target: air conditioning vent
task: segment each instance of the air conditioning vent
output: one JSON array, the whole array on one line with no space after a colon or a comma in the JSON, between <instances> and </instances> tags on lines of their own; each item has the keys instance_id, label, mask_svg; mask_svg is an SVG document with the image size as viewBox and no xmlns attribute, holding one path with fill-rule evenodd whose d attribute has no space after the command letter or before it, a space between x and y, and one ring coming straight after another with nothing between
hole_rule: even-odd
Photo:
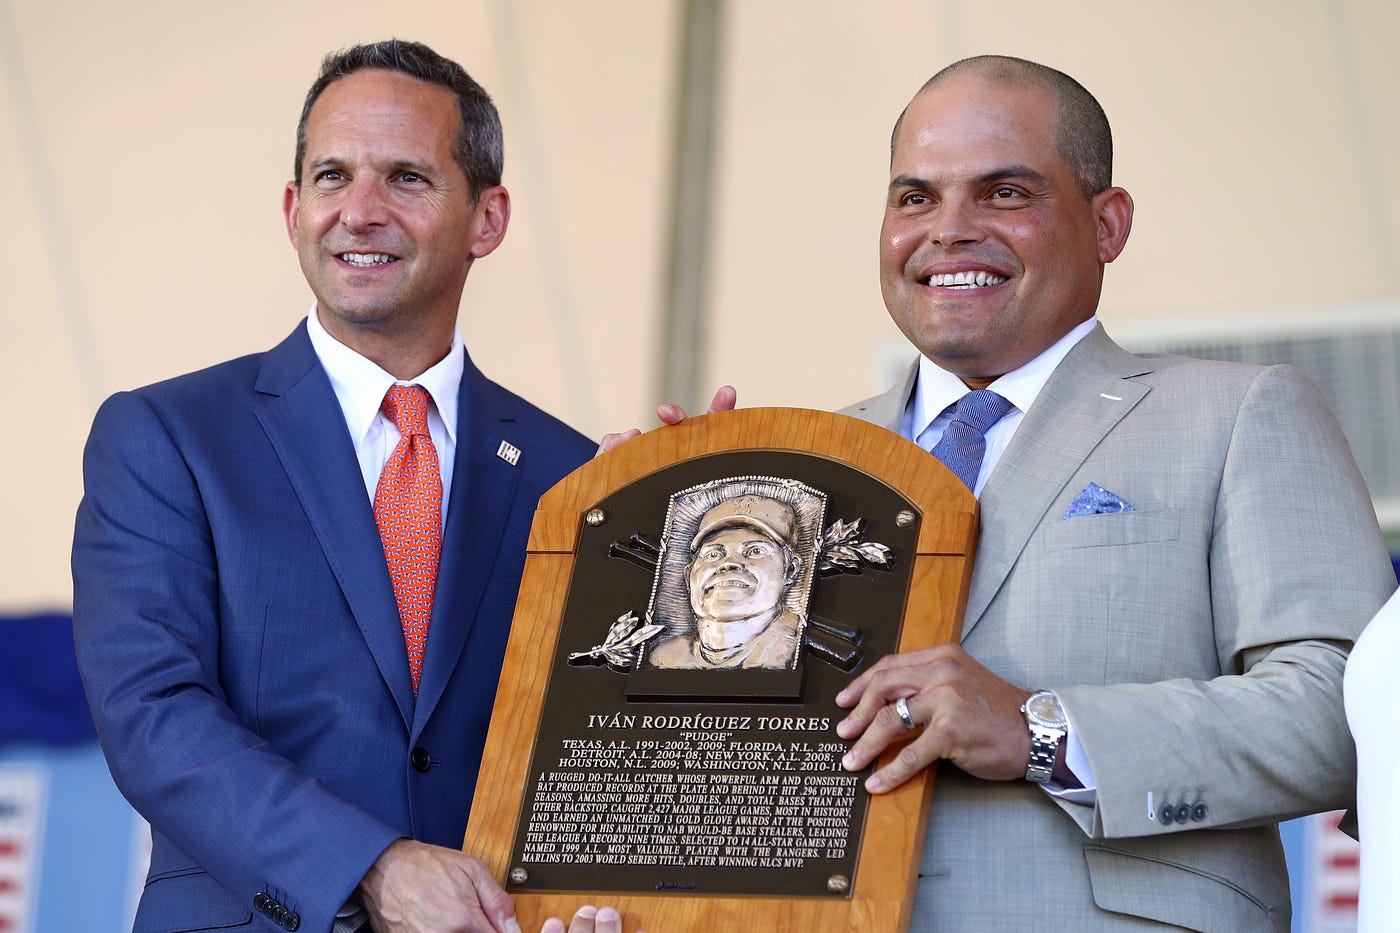
<instances>
[{"instance_id":1,"label":"air conditioning vent","mask_svg":"<svg viewBox=\"0 0 1400 933\"><path fill-rule=\"evenodd\" d=\"M1257 333L1246 335L1173 336L1167 339L1131 338L1119 341L1135 352L1167 352L1202 358L1261 364L1290 363L1305 372L1319 386L1336 413L1369 488L1381 523L1387 532L1400 531L1400 321L1389 325L1348 326L1331 332Z\"/></svg>"}]
</instances>

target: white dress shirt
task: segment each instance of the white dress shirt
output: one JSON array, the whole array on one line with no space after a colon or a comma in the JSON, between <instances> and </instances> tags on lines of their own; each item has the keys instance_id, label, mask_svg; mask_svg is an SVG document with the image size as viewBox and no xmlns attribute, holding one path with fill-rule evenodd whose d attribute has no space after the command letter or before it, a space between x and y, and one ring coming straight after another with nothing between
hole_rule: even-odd
<instances>
[{"instance_id":1,"label":"white dress shirt","mask_svg":"<svg viewBox=\"0 0 1400 933\"><path fill-rule=\"evenodd\" d=\"M318 359L327 374L345 418L371 505L384 465L403 435L379 409L391 384L419 385L427 391L432 401L427 414L429 431L438 459L442 481L441 520L445 526L454 463L459 390L464 367L464 346L459 330L454 328L453 341L446 357L412 380L400 380L329 334L319 320L318 310L314 304L307 318L308 335ZM365 921L363 909L352 897L338 913L333 933L357 932Z\"/></svg>"},{"instance_id":2,"label":"white dress shirt","mask_svg":"<svg viewBox=\"0 0 1400 933\"><path fill-rule=\"evenodd\" d=\"M459 331L455 327L450 349L443 359L411 380L399 380L370 360L331 336L319 321L317 308L313 307L307 318L308 333L314 350L327 374L341 407L354 447L368 496L372 504L381 471L401 438L399 430L379 409L391 384L418 385L427 391L432 401L428 411L429 432L438 456L443 488L442 520L445 526L455 457L459 391L465 357L463 342Z\"/></svg>"},{"instance_id":3,"label":"white dress shirt","mask_svg":"<svg viewBox=\"0 0 1400 933\"><path fill-rule=\"evenodd\" d=\"M1092 331L1098 322L1095 315L1066 333L1061 339L1023 366L998 378L986 387L1012 402L1013 408L987 431L984 458L973 492L978 497L1027 411L1058 366L1073 347ZM916 385L906 408L901 430L902 436L931 451L952 419L954 405L971 389L959 378L921 355ZM1081 788L1062 788L1052 782L1044 786L1049 793L1075 803L1093 805L1096 792L1092 768L1070 721L1065 742L1066 766L1085 785Z\"/></svg>"},{"instance_id":4,"label":"white dress shirt","mask_svg":"<svg viewBox=\"0 0 1400 933\"><path fill-rule=\"evenodd\" d=\"M1059 364L1073 347L1092 331L1098 322L1095 315L1078 325L1049 348L1020 368L998 378L987 387L1011 402L1014 408L986 432L986 446L983 463L973 493L979 497L984 484L996 466L1027 411ZM901 435L931 451L952 419L954 405L971 389L959 378L921 355L915 389L906 408Z\"/></svg>"}]
</instances>

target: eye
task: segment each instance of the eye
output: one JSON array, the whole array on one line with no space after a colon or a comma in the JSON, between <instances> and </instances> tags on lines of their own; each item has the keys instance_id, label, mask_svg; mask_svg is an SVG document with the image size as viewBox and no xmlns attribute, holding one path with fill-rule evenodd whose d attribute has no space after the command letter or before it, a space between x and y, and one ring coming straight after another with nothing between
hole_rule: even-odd
<instances>
[{"instance_id":1,"label":"eye","mask_svg":"<svg viewBox=\"0 0 1400 933\"><path fill-rule=\"evenodd\" d=\"M900 200L901 205L906 206L923 206L932 202L927 195L920 192L908 192Z\"/></svg>"},{"instance_id":2,"label":"eye","mask_svg":"<svg viewBox=\"0 0 1400 933\"><path fill-rule=\"evenodd\" d=\"M314 180L317 184L337 184L345 180L344 174L340 170L328 169L316 174Z\"/></svg>"},{"instance_id":3,"label":"eye","mask_svg":"<svg viewBox=\"0 0 1400 933\"><path fill-rule=\"evenodd\" d=\"M700 560L713 561L722 559L724 555L724 549L717 545L707 545L700 550L698 557Z\"/></svg>"},{"instance_id":4,"label":"eye","mask_svg":"<svg viewBox=\"0 0 1400 933\"><path fill-rule=\"evenodd\" d=\"M744 550L744 556L753 559L760 558L768 555L772 549L768 546L761 543L753 543L746 546Z\"/></svg>"},{"instance_id":5,"label":"eye","mask_svg":"<svg viewBox=\"0 0 1400 933\"><path fill-rule=\"evenodd\" d=\"M1006 200L1015 199L1021 197L1021 192L1013 187L1004 185L996 188L991 192L991 200Z\"/></svg>"}]
</instances>

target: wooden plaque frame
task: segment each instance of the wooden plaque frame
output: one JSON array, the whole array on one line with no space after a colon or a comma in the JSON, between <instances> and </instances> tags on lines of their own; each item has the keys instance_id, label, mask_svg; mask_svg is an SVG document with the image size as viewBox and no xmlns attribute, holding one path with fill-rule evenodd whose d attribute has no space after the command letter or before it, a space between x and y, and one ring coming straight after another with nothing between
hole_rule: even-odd
<instances>
[{"instance_id":1,"label":"wooden plaque frame","mask_svg":"<svg viewBox=\"0 0 1400 933\"><path fill-rule=\"evenodd\" d=\"M922 449L884 429L847 416L801 409L755 408L704 416L652 431L586 463L542 497L532 526L523 578L463 848L484 863L513 896L523 930L537 930L549 915L568 919L582 904L613 905L624 915L624 928L674 933L687 930L750 929L811 932L907 930L936 771L930 768L891 793L870 797L854 884L848 898L721 896L705 894L536 892L513 890L505 879L525 796L533 738L537 734L585 513L608 495L659 469L708 454L739 451L794 451L839 461L879 479L917 506L919 527L898 650L912 650L953 640L961 625L976 542L977 502L960 480Z\"/></svg>"}]
</instances>

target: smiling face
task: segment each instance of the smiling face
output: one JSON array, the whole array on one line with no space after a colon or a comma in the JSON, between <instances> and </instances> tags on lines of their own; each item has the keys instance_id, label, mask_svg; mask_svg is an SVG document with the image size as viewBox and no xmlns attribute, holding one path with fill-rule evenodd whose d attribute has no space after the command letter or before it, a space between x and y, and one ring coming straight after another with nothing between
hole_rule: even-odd
<instances>
[{"instance_id":1,"label":"smiling face","mask_svg":"<svg viewBox=\"0 0 1400 933\"><path fill-rule=\"evenodd\" d=\"M754 617L779 605L786 588L789 563L784 548L752 527L743 524L723 528L708 535L695 550L688 572L688 583L692 608L698 617L723 621L732 621Z\"/></svg>"},{"instance_id":2,"label":"smiling face","mask_svg":"<svg viewBox=\"0 0 1400 933\"><path fill-rule=\"evenodd\" d=\"M1120 253L1131 224L1132 204L1125 190L1111 187L1087 200L1079 190L1073 170L1055 148L1057 109L1053 93L1035 84L995 82L974 74L952 77L921 92L906 111L895 143L880 245L881 288L888 311L905 336L926 356L977 389L1028 362L1094 313L1101 289L1102 266Z\"/></svg>"},{"instance_id":3,"label":"smiling face","mask_svg":"<svg viewBox=\"0 0 1400 933\"><path fill-rule=\"evenodd\" d=\"M287 228L307 280L317 298L320 321L340 341L359 350L371 336L426 335L446 353L466 277L473 259L489 254L501 242L509 216L509 199L499 185L477 193L476 199L451 153L460 118L453 92L396 72L374 69L355 72L329 85L313 106L306 125L306 148L300 184L288 184L284 199Z\"/></svg>"}]
</instances>

